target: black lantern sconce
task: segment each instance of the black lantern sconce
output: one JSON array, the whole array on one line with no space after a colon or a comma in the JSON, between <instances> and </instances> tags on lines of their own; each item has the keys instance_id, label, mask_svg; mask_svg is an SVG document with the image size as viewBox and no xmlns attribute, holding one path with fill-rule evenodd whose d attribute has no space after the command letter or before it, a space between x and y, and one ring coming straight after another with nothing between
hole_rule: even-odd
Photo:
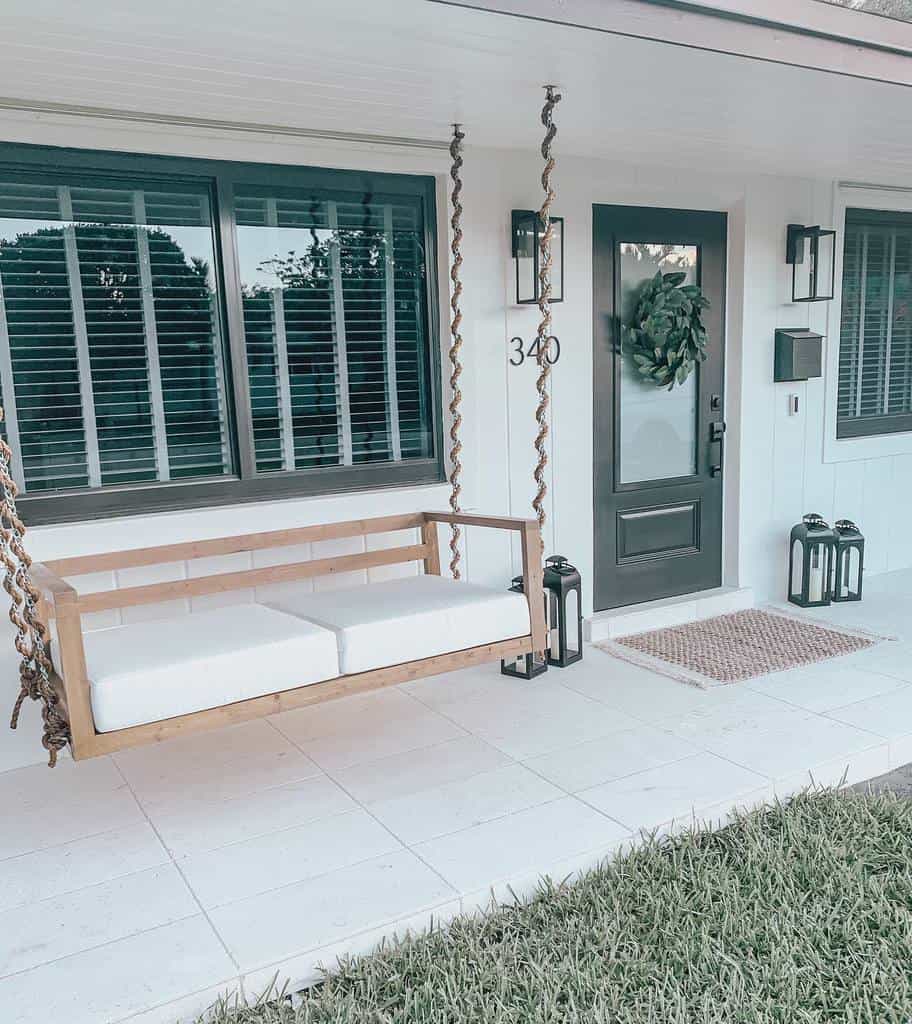
<instances>
[{"instance_id":1,"label":"black lantern sconce","mask_svg":"<svg viewBox=\"0 0 912 1024\"><path fill-rule=\"evenodd\" d=\"M816 512L804 516L802 522L792 528L790 538L789 573L789 601L802 607L817 607L830 605L836 540L836 532Z\"/></svg>"},{"instance_id":2,"label":"black lantern sconce","mask_svg":"<svg viewBox=\"0 0 912 1024\"><path fill-rule=\"evenodd\" d=\"M809 302L831 300L834 295L836 230L823 229L819 226L806 226L798 224L789 224L787 230L786 253L786 263L792 266L792 302Z\"/></svg>"},{"instance_id":3,"label":"black lantern sconce","mask_svg":"<svg viewBox=\"0 0 912 1024\"><path fill-rule=\"evenodd\" d=\"M516 282L516 304L536 304L539 300L540 241L543 233L541 219L537 211L513 210L511 220L512 243L511 248L515 264ZM550 221L552 228L551 303L562 302L564 294L564 218L551 216Z\"/></svg>"},{"instance_id":4,"label":"black lantern sconce","mask_svg":"<svg viewBox=\"0 0 912 1024\"><path fill-rule=\"evenodd\" d=\"M861 601L862 589L865 539L856 525L851 520L841 519L835 523L836 542L835 540L834 573L832 585L832 601L837 602Z\"/></svg>"},{"instance_id":5,"label":"black lantern sconce","mask_svg":"<svg viewBox=\"0 0 912 1024\"><path fill-rule=\"evenodd\" d=\"M546 656L547 652L529 652L508 661L501 660L501 674L516 678L531 679L536 677L547 671L549 662ZM513 578L509 591L520 594L524 593L523 577L521 575ZM548 596L543 591L542 598L545 604L546 622L549 610L548 605Z\"/></svg>"},{"instance_id":6,"label":"black lantern sconce","mask_svg":"<svg viewBox=\"0 0 912 1024\"><path fill-rule=\"evenodd\" d=\"M579 571L563 556L557 555L546 558L544 569L544 585L549 594L550 615L548 620L550 643L547 660L549 665L564 668L582 659L583 653L582 643L581 578Z\"/></svg>"}]
</instances>

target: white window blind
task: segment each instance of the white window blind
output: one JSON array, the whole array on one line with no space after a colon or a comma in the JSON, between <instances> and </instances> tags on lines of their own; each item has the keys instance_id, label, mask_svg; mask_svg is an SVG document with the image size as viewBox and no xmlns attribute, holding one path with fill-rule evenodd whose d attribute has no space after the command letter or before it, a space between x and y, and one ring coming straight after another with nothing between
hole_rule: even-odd
<instances>
[{"instance_id":1,"label":"white window blind","mask_svg":"<svg viewBox=\"0 0 912 1024\"><path fill-rule=\"evenodd\" d=\"M256 464L260 473L431 458L433 448L426 324L424 227L420 202L416 198L327 191L275 190L239 185L235 190L235 209Z\"/></svg>"},{"instance_id":2,"label":"white window blind","mask_svg":"<svg viewBox=\"0 0 912 1024\"><path fill-rule=\"evenodd\" d=\"M912 220L912 215L852 209L846 211L843 265L837 419L838 436L858 436L912 429Z\"/></svg>"},{"instance_id":3,"label":"white window blind","mask_svg":"<svg viewBox=\"0 0 912 1024\"><path fill-rule=\"evenodd\" d=\"M171 190L155 184L129 186L75 179L0 181L0 377L8 435L14 451L14 474L25 493L210 477L232 472L225 403L225 382L208 189L189 186Z\"/></svg>"}]
</instances>

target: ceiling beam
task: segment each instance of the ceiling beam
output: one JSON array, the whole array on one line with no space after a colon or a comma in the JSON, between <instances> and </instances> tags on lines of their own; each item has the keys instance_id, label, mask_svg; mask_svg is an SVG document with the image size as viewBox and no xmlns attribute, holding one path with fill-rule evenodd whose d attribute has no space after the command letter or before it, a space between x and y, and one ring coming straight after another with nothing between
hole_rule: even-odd
<instances>
[{"instance_id":1,"label":"ceiling beam","mask_svg":"<svg viewBox=\"0 0 912 1024\"><path fill-rule=\"evenodd\" d=\"M553 23L620 36L656 41L681 47L726 54L907 87L912 86L912 24L836 7L818 0L765 0L758 17L756 0L535 0L427 0L432 3L473 9L501 15Z\"/></svg>"}]
</instances>

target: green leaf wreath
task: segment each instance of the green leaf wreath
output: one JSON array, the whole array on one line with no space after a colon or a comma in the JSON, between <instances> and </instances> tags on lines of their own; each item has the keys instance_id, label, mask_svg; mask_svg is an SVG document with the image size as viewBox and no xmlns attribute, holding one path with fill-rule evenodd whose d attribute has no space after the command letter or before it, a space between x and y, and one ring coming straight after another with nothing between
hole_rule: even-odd
<instances>
[{"instance_id":1,"label":"green leaf wreath","mask_svg":"<svg viewBox=\"0 0 912 1024\"><path fill-rule=\"evenodd\" d=\"M702 321L702 310L711 305L697 285L683 285L686 275L682 272L663 273L659 272L642 286L631 323L623 329L628 351L632 356L642 377L659 387L666 387L669 391L686 380L696 364L706 359L706 333Z\"/></svg>"}]
</instances>

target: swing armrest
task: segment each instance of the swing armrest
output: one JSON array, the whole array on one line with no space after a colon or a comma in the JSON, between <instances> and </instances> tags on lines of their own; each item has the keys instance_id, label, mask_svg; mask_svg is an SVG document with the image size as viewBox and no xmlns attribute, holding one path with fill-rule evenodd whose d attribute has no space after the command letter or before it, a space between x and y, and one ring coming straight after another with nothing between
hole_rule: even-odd
<instances>
[{"instance_id":1,"label":"swing armrest","mask_svg":"<svg viewBox=\"0 0 912 1024\"><path fill-rule=\"evenodd\" d=\"M538 529L537 520L518 517L502 517L482 515L467 513L425 512L423 514L426 521L458 525L475 526L521 532L531 527Z\"/></svg>"},{"instance_id":2,"label":"swing armrest","mask_svg":"<svg viewBox=\"0 0 912 1024\"><path fill-rule=\"evenodd\" d=\"M55 611L57 607L75 604L78 598L78 594L74 587L53 572L43 563L32 563L31 574L33 581L47 601L48 597L49 612Z\"/></svg>"},{"instance_id":3,"label":"swing armrest","mask_svg":"<svg viewBox=\"0 0 912 1024\"><path fill-rule=\"evenodd\" d=\"M535 651L544 651L547 645L547 633L542 595L544 590L542 558L543 550L540 527L537 520L514 517L499 517L462 513L424 512L425 523L448 523L454 525L476 526L518 532L520 536L523 568L523 588L529 608L532 644Z\"/></svg>"},{"instance_id":4,"label":"swing armrest","mask_svg":"<svg viewBox=\"0 0 912 1024\"><path fill-rule=\"evenodd\" d=\"M74 758L86 757L85 750L95 737L90 691L86 668L81 616L76 589L42 563L32 563L31 572L33 581L41 596L39 613L47 626L51 618L56 619L56 636L52 636L52 657L55 673L55 684L62 688L71 737L71 746Z\"/></svg>"}]
</instances>

